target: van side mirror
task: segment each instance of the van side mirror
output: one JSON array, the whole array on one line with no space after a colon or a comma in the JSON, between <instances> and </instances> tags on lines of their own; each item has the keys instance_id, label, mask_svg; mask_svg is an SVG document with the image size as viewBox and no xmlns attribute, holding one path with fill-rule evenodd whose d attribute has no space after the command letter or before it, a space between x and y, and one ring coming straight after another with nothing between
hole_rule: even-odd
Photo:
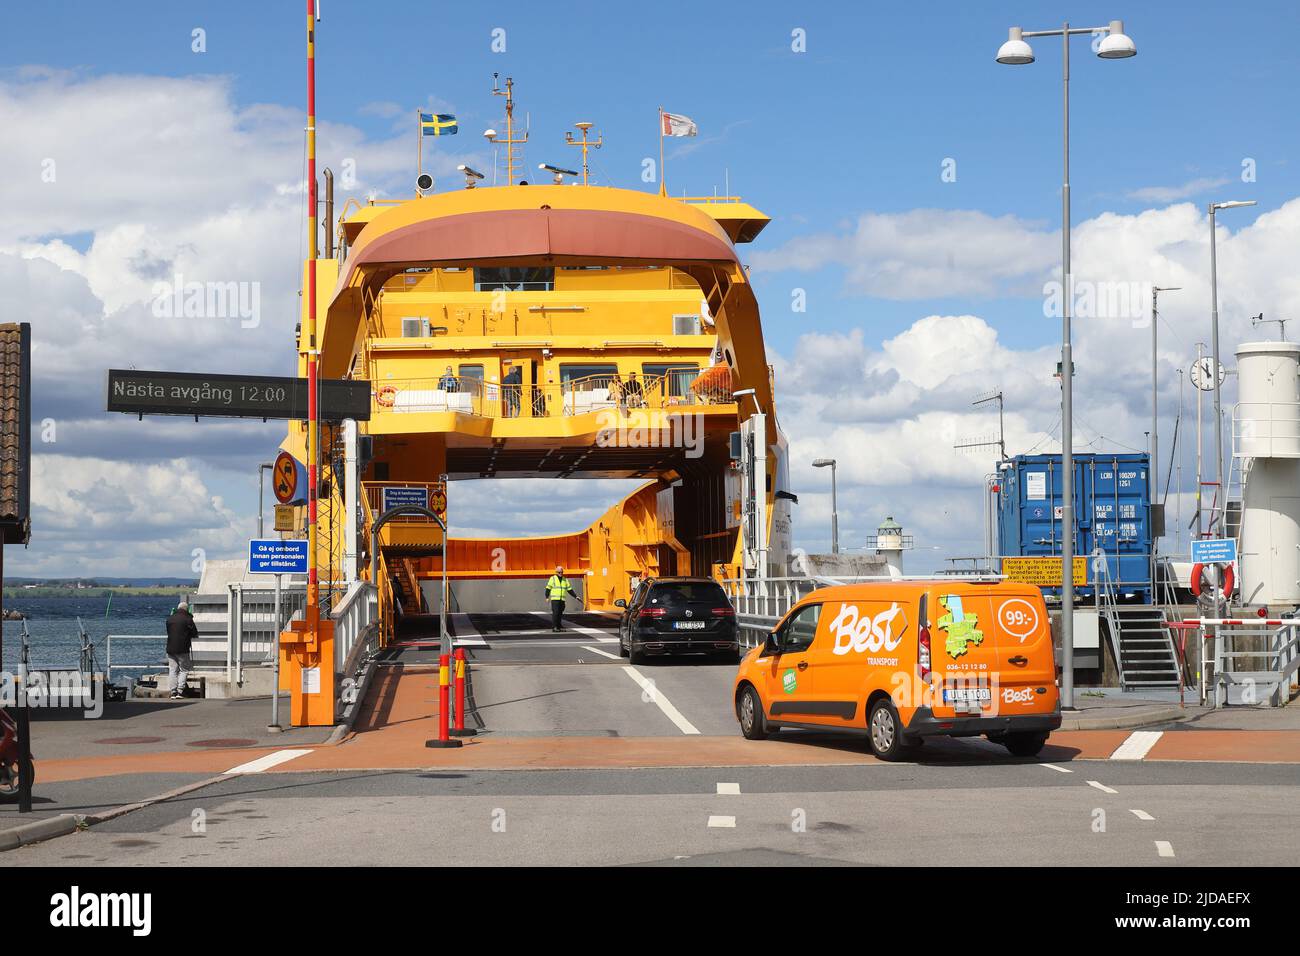
<instances>
[{"instance_id":1,"label":"van side mirror","mask_svg":"<svg viewBox=\"0 0 1300 956\"><path fill-rule=\"evenodd\" d=\"M767 635L764 648L764 654L779 654L781 647L781 641L779 633L775 629Z\"/></svg>"},{"instance_id":2,"label":"van side mirror","mask_svg":"<svg viewBox=\"0 0 1300 956\"><path fill-rule=\"evenodd\" d=\"M617 599L614 603L615 606L621 608L626 608L627 604L626 600L622 599Z\"/></svg>"}]
</instances>

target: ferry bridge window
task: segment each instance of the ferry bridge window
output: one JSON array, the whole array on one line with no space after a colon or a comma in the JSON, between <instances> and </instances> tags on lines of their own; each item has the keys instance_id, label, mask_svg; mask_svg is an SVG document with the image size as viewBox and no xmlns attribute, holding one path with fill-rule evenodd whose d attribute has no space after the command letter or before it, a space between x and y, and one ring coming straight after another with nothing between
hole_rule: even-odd
<instances>
[{"instance_id":1,"label":"ferry bridge window","mask_svg":"<svg viewBox=\"0 0 1300 956\"><path fill-rule=\"evenodd\" d=\"M651 378L663 377L665 386L664 394L671 397L683 397L689 394L690 384L699 374L699 364L665 363L643 363L642 367L644 376Z\"/></svg>"},{"instance_id":2,"label":"ferry bridge window","mask_svg":"<svg viewBox=\"0 0 1300 956\"><path fill-rule=\"evenodd\" d=\"M515 266L513 267L476 267L474 271L475 275L475 290L482 292L506 291L510 292L533 291L552 291L554 284L554 267Z\"/></svg>"},{"instance_id":3,"label":"ferry bridge window","mask_svg":"<svg viewBox=\"0 0 1300 956\"><path fill-rule=\"evenodd\" d=\"M564 364L560 366L561 384L576 382L578 387L583 389L600 388L608 388L610 380L618 373L617 365L613 364Z\"/></svg>"},{"instance_id":4,"label":"ferry bridge window","mask_svg":"<svg viewBox=\"0 0 1300 956\"><path fill-rule=\"evenodd\" d=\"M459 367L459 377L462 379L476 379L481 382L484 377L484 366L480 364L461 364Z\"/></svg>"}]
</instances>

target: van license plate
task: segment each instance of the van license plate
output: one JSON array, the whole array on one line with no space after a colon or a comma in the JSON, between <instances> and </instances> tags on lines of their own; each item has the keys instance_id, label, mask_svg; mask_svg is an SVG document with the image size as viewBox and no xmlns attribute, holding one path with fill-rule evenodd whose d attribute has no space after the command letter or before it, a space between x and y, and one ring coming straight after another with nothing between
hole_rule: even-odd
<instances>
[{"instance_id":1,"label":"van license plate","mask_svg":"<svg viewBox=\"0 0 1300 956\"><path fill-rule=\"evenodd\" d=\"M991 688L953 688L944 690L944 702L949 703L986 703L991 701Z\"/></svg>"},{"instance_id":2,"label":"van license plate","mask_svg":"<svg viewBox=\"0 0 1300 956\"><path fill-rule=\"evenodd\" d=\"M705 626L705 621L678 621L673 624L675 630L703 630Z\"/></svg>"}]
</instances>

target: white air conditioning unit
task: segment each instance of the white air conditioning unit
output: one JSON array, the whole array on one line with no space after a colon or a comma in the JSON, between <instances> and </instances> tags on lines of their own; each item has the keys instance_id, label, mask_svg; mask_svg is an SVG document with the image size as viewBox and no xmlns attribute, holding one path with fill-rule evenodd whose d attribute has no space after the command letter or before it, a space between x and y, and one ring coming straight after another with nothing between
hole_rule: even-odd
<instances>
[{"instance_id":1,"label":"white air conditioning unit","mask_svg":"<svg viewBox=\"0 0 1300 956\"><path fill-rule=\"evenodd\" d=\"M699 315L693 314L675 314L673 317L673 335L700 335L700 319Z\"/></svg>"},{"instance_id":2,"label":"white air conditioning unit","mask_svg":"<svg viewBox=\"0 0 1300 956\"><path fill-rule=\"evenodd\" d=\"M401 321L402 323L402 337L406 338L411 337L430 337L430 320L426 317L403 317Z\"/></svg>"}]
</instances>

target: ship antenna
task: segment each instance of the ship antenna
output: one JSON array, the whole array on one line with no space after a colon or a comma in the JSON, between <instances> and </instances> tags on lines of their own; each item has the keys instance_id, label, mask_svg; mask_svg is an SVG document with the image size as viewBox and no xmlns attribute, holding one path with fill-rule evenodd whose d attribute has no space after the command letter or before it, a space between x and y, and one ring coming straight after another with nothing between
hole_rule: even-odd
<instances>
[{"instance_id":1,"label":"ship antenna","mask_svg":"<svg viewBox=\"0 0 1300 956\"><path fill-rule=\"evenodd\" d=\"M521 165L522 159L516 155L516 146L521 146L528 141L529 133L525 130L518 139L514 135L513 112L514 108L513 89L513 78L507 77L504 91L499 87L498 74L494 73L494 84L493 95L505 97L506 135L504 139L498 139L494 131L489 130L485 135L488 140L505 146L507 184L513 184L516 167Z\"/></svg>"},{"instance_id":2,"label":"ship antenna","mask_svg":"<svg viewBox=\"0 0 1300 956\"><path fill-rule=\"evenodd\" d=\"M581 132L582 139L580 141L573 138L571 132L565 131L566 145L580 146L582 150L582 167L583 185L589 185L588 149L599 149L603 144L603 136L598 136L597 140L591 142L588 138L588 131L592 128L593 124L587 120L574 124Z\"/></svg>"}]
</instances>

